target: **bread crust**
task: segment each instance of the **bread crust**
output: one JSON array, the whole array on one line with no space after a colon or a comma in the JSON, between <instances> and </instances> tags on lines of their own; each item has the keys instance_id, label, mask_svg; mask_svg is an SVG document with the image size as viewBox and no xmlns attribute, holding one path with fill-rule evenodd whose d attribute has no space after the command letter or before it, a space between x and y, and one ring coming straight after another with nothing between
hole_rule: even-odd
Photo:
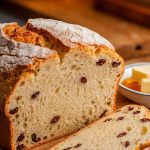
<instances>
[{"instance_id":1,"label":"bread crust","mask_svg":"<svg viewBox=\"0 0 150 150\"><path fill-rule=\"evenodd\" d=\"M58 43L59 40L64 46L69 48L78 48L81 46L86 46L84 47L93 46L100 46L104 45L108 47L110 49L114 50L114 48L112 44L107 40L95 32L88 29L79 25L66 23L64 22L51 19L46 19L39 18L35 19L29 19L27 24L27 28L31 30L36 29L34 30L41 31L47 31L51 36L51 38L56 39Z\"/></svg>"},{"instance_id":2,"label":"bread crust","mask_svg":"<svg viewBox=\"0 0 150 150\"><path fill-rule=\"evenodd\" d=\"M50 56L52 57L57 54L56 51L53 51L48 48L44 47L42 47L31 44L20 42L18 42L12 39L8 39L10 38L5 34L4 30L5 26L10 25L8 24L1 24L0 27L0 46L1 44L0 51L0 71L3 72L8 72L16 68L18 65L23 66L31 67L31 66L34 62L35 58L38 61L42 60L40 59L45 59L49 57ZM18 23L14 23L15 26Z\"/></svg>"}]
</instances>

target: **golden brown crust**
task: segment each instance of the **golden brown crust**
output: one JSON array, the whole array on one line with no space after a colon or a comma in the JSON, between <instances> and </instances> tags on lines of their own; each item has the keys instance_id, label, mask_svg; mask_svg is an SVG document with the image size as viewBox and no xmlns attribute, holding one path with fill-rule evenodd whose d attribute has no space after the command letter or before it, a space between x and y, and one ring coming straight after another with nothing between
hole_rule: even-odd
<instances>
[{"instance_id":1,"label":"golden brown crust","mask_svg":"<svg viewBox=\"0 0 150 150\"><path fill-rule=\"evenodd\" d=\"M19 42L22 42L30 44L37 45L44 47L45 45L44 38L40 35L34 32L32 32L28 30L24 27L20 27L19 25L15 24L9 24L7 25L2 29L6 36L10 39L12 39Z\"/></svg>"},{"instance_id":2,"label":"golden brown crust","mask_svg":"<svg viewBox=\"0 0 150 150\"><path fill-rule=\"evenodd\" d=\"M50 48L57 51L60 57L64 54L61 53L64 53L75 50L76 51L82 51L86 53L90 56L94 57L97 49L105 48L109 51L107 52L111 51L115 52L114 47L107 41L102 37L98 38L99 42L98 43L96 42L93 44L90 43L90 41L85 44L86 43L82 43L82 36L80 37L81 39L77 42L71 41L73 40L67 39L71 36L66 37L66 41L64 42L62 38L59 38L59 36L55 36L55 31L53 29L49 30L41 27L37 25L38 26L34 26L32 23L28 22L26 25L26 28L31 31L34 32L35 32L41 35L45 38L46 41L49 41L50 44L49 45ZM64 35L64 37L67 33L67 31L65 31L69 29L63 29L65 30L61 31L60 36ZM90 30L89 30L88 32L94 32ZM76 33L75 35L77 36L78 34ZM83 36L86 37L86 35ZM72 23L71 25L73 26ZM74 46L71 45L73 44ZM68 25L70 25L69 23ZM88 40L88 37L87 38ZM68 44L69 43L71 44Z\"/></svg>"},{"instance_id":3,"label":"golden brown crust","mask_svg":"<svg viewBox=\"0 0 150 150\"><path fill-rule=\"evenodd\" d=\"M29 19L27 25L28 28L31 28L29 27L39 30L46 30L52 38L53 41L53 39L57 39L57 41L59 41L66 47L73 48L77 48L80 46L99 46L104 45L108 47L110 49L114 49L114 48L111 43L97 33L87 28L83 27L79 25L66 23L64 22L51 19L46 19L38 18L36 19Z\"/></svg>"},{"instance_id":4,"label":"golden brown crust","mask_svg":"<svg viewBox=\"0 0 150 150\"><path fill-rule=\"evenodd\" d=\"M147 150L145 149L150 147L150 139L149 141L140 147L138 147L140 148L135 150ZM148 150L149 150L149 149L148 148Z\"/></svg>"},{"instance_id":5,"label":"golden brown crust","mask_svg":"<svg viewBox=\"0 0 150 150\"><path fill-rule=\"evenodd\" d=\"M49 41L50 44L49 45L50 48L55 50L59 52L61 48L61 51L65 52L69 52L68 51L70 48L62 44L62 42L58 40L58 39L54 37L50 34L49 33L47 30L41 28L39 29L35 27L33 27L33 25L29 23L28 22L26 26L27 30L28 30L32 32L33 32L37 33L41 35L48 41Z\"/></svg>"},{"instance_id":6,"label":"golden brown crust","mask_svg":"<svg viewBox=\"0 0 150 150\"><path fill-rule=\"evenodd\" d=\"M115 90L114 97L114 111L116 111L116 102L117 92L119 87L119 83L122 76L124 72L125 64L122 58L122 66L120 72L120 73L117 78L116 81L117 84L115 85L117 85Z\"/></svg>"},{"instance_id":7,"label":"golden brown crust","mask_svg":"<svg viewBox=\"0 0 150 150\"><path fill-rule=\"evenodd\" d=\"M7 72L19 69L16 67L21 66L21 68L24 66L32 66L35 62L40 61L46 59L51 56L57 54L56 51L52 51L52 50L48 48L35 45L28 43L24 43L19 41L13 40L16 39L27 42L26 38L24 36L21 40L20 35L20 31L22 34L27 32L22 29L18 29L17 36L15 33L14 39L13 39L7 35L7 31L12 37L13 32L16 28L17 25L15 24L0 24L0 72ZM36 39L38 35L37 35L34 33L32 33L34 39ZM28 41L29 43L29 41L31 42L31 37L29 36L30 37ZM36 42L34 40L32 42ZM41 39L40 42L41 43L42 43ZM7 29L11 28L10 29L10 30Z\"/></svg>"}]
</instances>

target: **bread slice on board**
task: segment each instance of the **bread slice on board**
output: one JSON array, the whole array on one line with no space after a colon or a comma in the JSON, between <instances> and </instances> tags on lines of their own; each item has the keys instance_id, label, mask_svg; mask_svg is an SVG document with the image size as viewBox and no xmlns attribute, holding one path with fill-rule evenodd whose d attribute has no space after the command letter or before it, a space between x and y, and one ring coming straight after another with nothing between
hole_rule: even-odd
<instances>
[{"instance_id":1,"label":"bread slice on board","mask_svg":"<svg viewBox=\"0 0 150 150\"><path fill-rule=\"evenodd\" d=\"M141 150L146 147L150 145L150 111L146 108L144 106L132 105L127 105L120 109L116 112L109 115L82 129L76 133L72 135L49 150L101 150Z\"/></svg>"},{"instance_id":2,"label":"bread slice on board","mask_svg":"<svg viewBox=\"0 0 150 150\"><path fill-rule=\"evenodd\" d=\"M84 27L78 25L70 24L59 21L48 19L29 19L28 23L24 27L20 27L15 23L0 24L0 99L0 106L1 114L4 119L0 120L7 123L7 127L2 124L0 135L0 147L16 150L24 150L49 141L53 141L77 131L86 125L114 111L116 103L115 100L118 84L124 68L124 61L115 51L112 45L105 39L98 34ZM3 141L4 135L7 140Z\"/></svg>"}]
</instances>

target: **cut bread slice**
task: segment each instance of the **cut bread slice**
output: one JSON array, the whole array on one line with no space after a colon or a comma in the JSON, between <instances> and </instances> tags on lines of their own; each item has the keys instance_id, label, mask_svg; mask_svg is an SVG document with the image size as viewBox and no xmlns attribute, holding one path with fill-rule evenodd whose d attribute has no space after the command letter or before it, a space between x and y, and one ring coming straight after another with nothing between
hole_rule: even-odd
<instances>
[{"instance_id":1,"label":"cut bread slice","mask_svg":"<svg viewBox=\"0 0 150 150\"><path fill-rule=\"evenodd\" d=\"M127 105L118 110L118 111L107 116L86 127L80 131L72 135L49 150L101 150L141 150L146 147L150 145L150 111L146 108L144 106L132 105Z\"/></svg>"},{"instance_id":2,"label":"cut bread slice","mask_svg":"<svg viewBox=\"0 0 150 150\"><path fill-rule=\"evenodd\" d=\"M114 50L112 45L98 34L86 28L76 25L66 23L59 21L47 19L31 19L25 27L20 27L16 24L1 24L0 41L1 46L0 49L0 70L1 76L0 81L0 95L1 99L0 104L2 113L8 121L8 133L5 137L11 141L6 141L0 140L0 145L5 148L16 150L24 150L49 141L53 141L77 131L86 125L115 110L115 100L118 83L124 68L124 64L123 60ZM0 137L4 137L0 130ZM10 147L6 147L6 145L10 145Z\"/></svg>"}]
</instances>

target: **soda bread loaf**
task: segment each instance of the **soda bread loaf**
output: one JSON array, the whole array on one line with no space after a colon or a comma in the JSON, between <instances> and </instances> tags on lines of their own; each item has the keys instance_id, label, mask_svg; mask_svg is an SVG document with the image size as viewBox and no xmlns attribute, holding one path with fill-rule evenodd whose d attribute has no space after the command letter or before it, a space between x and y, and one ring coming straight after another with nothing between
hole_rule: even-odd
<instances>
[{"instance_id":1,"label":"soda bread loaf","mask_svg":"<svg viewBox=\"0 0 150 150\"><path fill-rule=\"evenodd\" d=\"M53 141L77 131L81 128L90 123L115 110L115 100L118 83L124 68L124 64L123 60L115 51L112 45L105 39L98 34L86 28L76 25L49 19L30 19L24 28L15 23L0 24L0 99L0 112L1 118L0 122L3 122L0 133L0 147L16 150L23 150L32 148L45 142ZM4 135L6 140L4 141Z\"/></svg>"},{"instance_id":2,"label":"soda bread loaf","mask_svg":"<svg viewBox=\"0 0 150 150\"><path fill-rule=\"evenodd\" d=\"M121 108L121 109L116 112L109 115L82 129L76 133L72 135L49 150L141 150L146 147L150 145L150 111L146 108L142 106L134 105L128 105Z\"/></svg>"}]
</instances>

